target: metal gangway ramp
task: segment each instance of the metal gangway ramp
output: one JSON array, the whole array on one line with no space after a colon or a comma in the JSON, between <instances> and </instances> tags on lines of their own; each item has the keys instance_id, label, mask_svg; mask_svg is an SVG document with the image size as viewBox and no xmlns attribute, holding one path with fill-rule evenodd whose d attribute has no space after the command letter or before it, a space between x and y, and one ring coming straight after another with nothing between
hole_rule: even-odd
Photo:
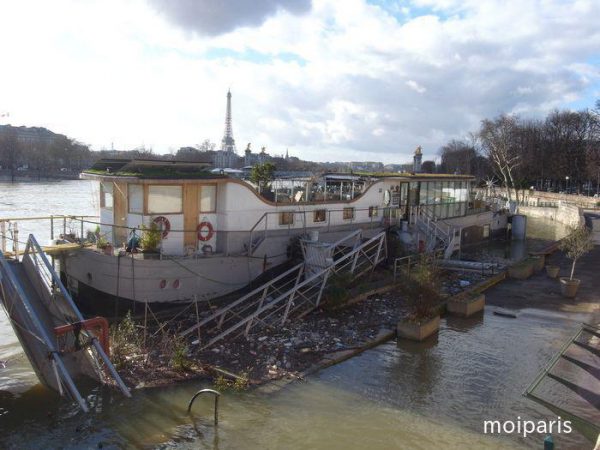
<instances>
[{"instance_id":1,"label":"metal gangway ramp","mask_svg":"<svg viewBox=\"0 0 600 450\"><path fill-rule=\"evenodd\" d=\"M207 349L231 334L248 336L253 327L259 326L274 328L284 325L286 321L292 317L300 317L317 308L320 304L325 287L332 276L348 274L356 278L371 271L387 257L386 232L381 232L369 239L363 241L361 229L356 231L330 245L331 253L326 264L310 264L315 262L308 259L281 274L235 301L216 311L193 326L181 332L180 336L184 337L196 332L197 339L191 343L199 346L201 350Z\"/></svg>"},{"instance_id":2,"label":"metal gangway ramp","mask_svg":"<svg viewBox=\"0 0 600 450\"><path fill-rule=\"evenodd\" d=\"M66 395L78 403L83 411L88 412L89 408L87 403L80 393L74 380L82 374L106 384L115 384L127 398L132 395L116 371L97 336L81 325L86 322L66 289L33 235L29 235L25 250L20 261L16 259L8 259L0 251L0 298L13 328L40 382L61 395ZM60 345L70 338L75 342L75 347L68 351ZM73 334L58 336L57 330L76 330ZM79 345L84 340L88 345Z\"/></svg>"}]
</instances>

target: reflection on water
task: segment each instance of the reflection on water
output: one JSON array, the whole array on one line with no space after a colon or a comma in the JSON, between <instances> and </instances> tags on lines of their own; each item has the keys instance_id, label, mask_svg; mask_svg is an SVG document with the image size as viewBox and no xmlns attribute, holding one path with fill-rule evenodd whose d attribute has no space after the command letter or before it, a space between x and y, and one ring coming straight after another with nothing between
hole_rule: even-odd
<instances>
[{"instance_id":1,"label":"reflection on water","mask_svg":"<svg viewBox=\"0 0 600 450\"><path fill-rule=\"evenodd\" d=\"M221 398L220 426L215 430L212 425L212 398L201 398L194 404L195 426L186 414L187 403L195 391L202 387L198 382L164 389L135 391L132 399L126 399L116 392L105 388L87 387L87 397L93 408L90 414L81 414L75 405L61 399L38 384L4 315L0 313L0 360L8 360L7 368L0 370L0 448L29 449L50 448L120 448L239 449L339 449L522 448L541 448L542 435L524 439L513 436L487 436L482 433L484 419L515 420L517 416L533 420L551 420L557 418L544 408L522 397L521 393L548 359L572 333L583 317L525 309L516 320L495 316L490 312L467 319L450 318L442 320L442 329L437 337L424 343L390 342L271 395L262 395L257 392L227 393ZM12 196L15 204L23 204L23 210L0 203L0 216L74 213L68 205L77 205L79 214L92 214L94 210L90 201L93 185L85 181L48 184L15 185ZM586 444L579 435L555 436L560 448L585 448ZM547 385L543 394L564 404L570 396ZM577 411L585 405L577 403L568 405ZM535 220L531 220L529 230L535 229ZM35 234L48 233L40 228Z\"/></svg>"}]
</instances>

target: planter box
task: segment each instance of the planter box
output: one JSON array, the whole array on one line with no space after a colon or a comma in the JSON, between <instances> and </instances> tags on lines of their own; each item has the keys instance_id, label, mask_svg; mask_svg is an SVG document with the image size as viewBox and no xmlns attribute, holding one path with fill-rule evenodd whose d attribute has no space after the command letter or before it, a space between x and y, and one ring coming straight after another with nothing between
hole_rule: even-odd
<instances>
[{"instance_id":1,"label":"planter box","mask_svg":"<svg viewBox=\"0 0 600 450\"><path fill-rule=\"evenodd\" d=\"M416 341L422 341L439 331L440 321L440 317L436 316L428 321L420 324L413 322L400 321L397 326L397 333L398 337L404 338Z\"/></svg>"},{"instance_id":2,"label":"planter box","mask_svg":"<svg viewBox=\"0 0 600 450\"><path fill-rule=\"evenodd\" d=\"M508 268L508 274L510 278L518 279L522 280L527 279L533 274L533 263L526 261L524 261L519 263Z\"/></svg>"},{"instance_id":3,"label":"planter box","mask_svg":"<svg viewBox=\"0 0 600 450\"><path fill-rule=\"evenodd\" d=\"M560 270L560 267L555 265L547 265L546 268L547 275L551 278L557 278Z\"/></svg>"},{"instance_id":4,"label":"planter box","mask_svg":"<svg viewBox=\"0 0 600 450\"><path fill-rule=\"evenodd\" d=\"M544 269L545 263L545 256L541 255L537 255L539 256L533 256L529 258L533 261L533 269L535 273L539 273L540 272Z\"/></svg>"},{"instance_id":5,"label":"planter box","mask_svg":"<svg viewBox=\"0 0 600 450\"><path fill-rule=\"evenodd\" d=\"M567 277L560 277L561 292L563 296L569 298L573 298L576 296L579 284L580 284L580 280L575 278L571 280Z\"/></svg>"},{"instance_id":6,"label":"planter box","mask_svg":"<svg viewBox=\"0 0 600 450\"><path fill-rule=\"evenodd\" d=\"M478 294L478 295L464 299L454 300L449 300L447 304L447 311L454 314L463 316L468 317L478 312L483 310L485 305L485 294Z\"/></svg>"}]
</instances>

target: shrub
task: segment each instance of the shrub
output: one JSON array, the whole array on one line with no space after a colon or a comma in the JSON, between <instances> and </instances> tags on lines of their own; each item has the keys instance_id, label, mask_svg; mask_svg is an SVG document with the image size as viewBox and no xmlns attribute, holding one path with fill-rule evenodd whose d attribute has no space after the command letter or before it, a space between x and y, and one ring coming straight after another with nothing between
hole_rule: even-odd
<instances>
[{"instance_id":1,"label":"shrub","mask_svg":"<svg viewBox=\"0 0 600 450\"><path fill-rule=\"evenodd\" d=\"M575 267L577 260L593 248L592 232L584 226L579 226L581 227L571 229L571 233L562 240L559 246L560 250L564 252L567 257L573 261L570 276L570 280L573 279Z\"/></svg>"},{"instance_id":2,"label":"shrub","mask_svg":"<svg viewBox=\"0 0 600 450\"><path fill-rule=\"evenodd\" d=\"M351 273L345 273L343 274L337 274L329 277L328 281L323 293L323 302L327 307L334 308L343 306L350 299L350 294L349 285L351 284L353 277Z\"/></svg>"},{"instance_id":3,"label":"shrub","mask_svg":"<svg viewBox=\"0 0 600 450\"><path fill-rule=\"evenodd\" d=\"M412 268L410 276L407 280L406 284L403 285L402 290L407 299L409 308L409 320L419 323L427 320L434 315L434 308L439 302L441 298L438 279L439 275L438 270L426 256L423 256L420 262Z\"/></svg>"},{"instance_id":4,"label":"shrub","mask_svg":"<svg viewBox=\"0 0 600 450\"><path fill-rule=\"evenodd\" d=\"M112 363L118 368L125 366L128 360L127 358L137 354L141 354L141 337L136 325L132 319L129 310L121 322L112 325L110 331L111 340L110 341Z\"/></svg>"},{"instance_id":5,"label":"shrub","mask_svg":"<svg viewBox=\"0 0 600 450\"><path fill-rule=\"evenodd\" d=\"M140 246L143 251L149 252L153 252L157 251L161 241L161 231L156 223L152 222L149 227L142 225L142 231L140 239Z\"/></svg>"}]
</instances>

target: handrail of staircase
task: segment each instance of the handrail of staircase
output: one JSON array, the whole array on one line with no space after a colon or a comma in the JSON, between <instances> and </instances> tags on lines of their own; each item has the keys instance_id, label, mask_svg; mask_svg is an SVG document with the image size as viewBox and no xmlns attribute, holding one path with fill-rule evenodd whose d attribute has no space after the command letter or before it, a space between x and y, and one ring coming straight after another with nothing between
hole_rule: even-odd
<instances>
[{"instance_id":1,"label":"handrail of staircase","mask_svg":"<svg viewBox=\"0 0 600 450\"><path fill-rule=\"evenodd\" d=\"M2 269L3 276L8 279L27 310L28 315L37 331L39 337L47 348L48 352L60 373L60 380L57 373L57 382L60 387L61 379L65 382L70 393L85 413L89 411L88 405L79 392L74 382L65 366L53 341L46 332L29 301L23 289L10 268L2 252L0 252L0 269ZM7 315L10 317L7 308Z\"/></svg>"},{"instance_id":2,"label":"handrail of staircase","mask_svg":"<svg viewBox=\"0 0 600 450\"><path fill-rule=\"evenodd\" d=\"M263 291L281 279L297 271L304 266L304 262L303 262L296 265L283 273L272 279L267 283L246 294L239 299L227 305L201 321L195 324L191 327L181 332L179 335L183 337L194 331L200 327L222 315L253 296Z\"/></svg>"},{"instance_id":3,"label":"handrail of staircase","mask_svg":"<svg viewBox=\"0 0 600 450\"><path fill-rule=\"evenodd\" d=\"M33 249L33 253L38 254L62 295L68 306L77 318L80 323L85 320L78 309L69 293L64 286L58 275L50 263L33 234L30 234L28 240L26 248L23 256L27 256L29 249ZM115 381L124 395L131 398L131 393L119 375L96 337L92 337L91 342Z\"/></svg>"},{"instance_id":4,"label":"handrail of staircase","mask_svg":"<svg viewBox=\"0 0 600 450\"><path fill-rule=\"evenodd\" d=\"M244 295L244 296L237 300L220 309L213 314L180 333L182 337L187 335L204 325L221 316L248 299L268 288L283 278L301 269L305 264L305 262L301 262L283 273L272 279L265 284ZM349 239L358 237L362 235L362 230L355 230L354 232L348 235L332 244L334 248L340 245Z\"/></svg>"},{"instance_id":5,"label":"handrail of staircase","mask_svg":"<svg viewBox=\"0 0 600 450\"><path fill-rule=\"evenodd\" d=\"M372 243L385 237L386 232L384 231L376 235L336 261L331 266L327 267L307 278L276 298L235 324L212 339L201 349L203 349L213 344L230 333L236 330L251 320L253 321L259 314L272 308L283 300L288 298L297 290L311 283L329 273L334 267L339 265L347 259L354 257L356 252L358 252ZM318 306L318 302L320 299L321 290L315 306ZM376 264L381 261L375 261Z\"/></svg>"}]
</instances>

